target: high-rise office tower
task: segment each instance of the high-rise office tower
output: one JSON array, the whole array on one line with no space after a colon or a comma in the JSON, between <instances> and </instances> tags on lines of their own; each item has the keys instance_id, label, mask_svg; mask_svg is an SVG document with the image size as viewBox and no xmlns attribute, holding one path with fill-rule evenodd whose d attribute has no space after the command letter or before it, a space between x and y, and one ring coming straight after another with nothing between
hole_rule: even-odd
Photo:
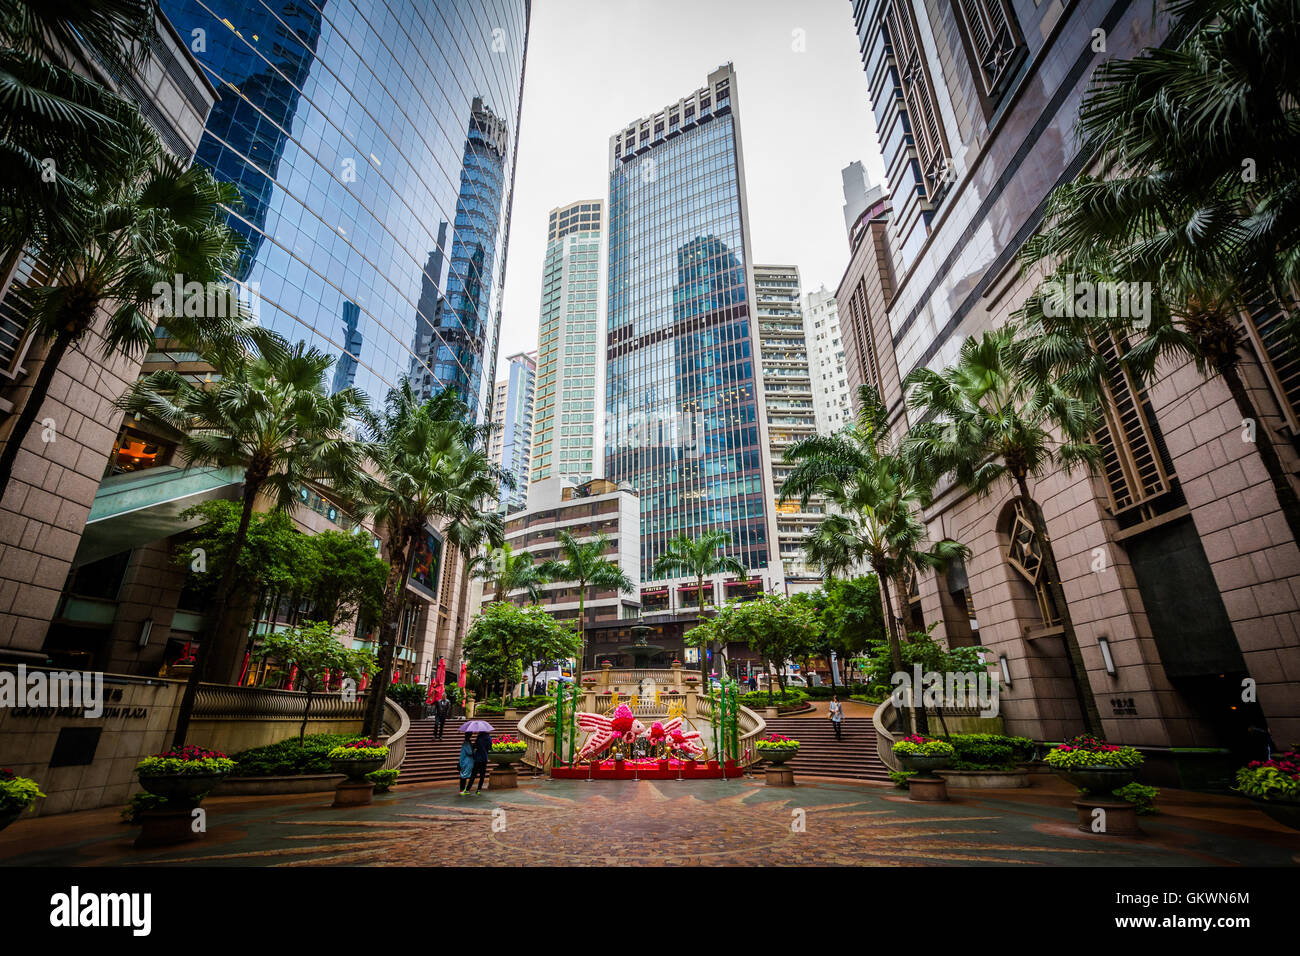
<instances>
[{"instance_id":1,"label":"high-rise office tower","mask_svg":"<svg viewBox=\"0 0 1300 956\"><path fill-rule=\"evenodd\" d=\"M530 2L524 0L342 0L325 4L268 0L161 0L182 37L195 37L195 55L220 93L206 126L196 159L239 188L243 203L231 213L231 225L249 240L236 279L255 284L263 324L351 361L349 377L376 402L406 372L422 393L453 385L480 422L486 420L495 371L495 355Z\"/></svg>"},{"instance_id":2,"label":"high-rise office tower","mask_svg":"<svg viewBox=\"0 0 1300 956\"><path fill-rule=\"evenodd\" d=\"M328 3L275 0L161 0L164 8L220 95L204 127L196 159L239 190L242 203L230 211L230 224L248 240L235 279L251 288L262 324L337 357L329 387L356 386L378 405L405 374L421 396L452 386L480 424L490 416L524 66L531 3L524 0L332 0ZM425 677L441 655L455 659L468 618L465 558L432 527L405 585L409 613L403 620L397 666L404 675ZM346 528L353 524L337 507L322 505L311 521ZM353 635L373 647L373 630ZM304 514L317 506L306 491ZM130 540L120 533L111 537L119 547ZM215 661L214 678L228 678Z\"/></svg>"},{"instance_id":3,"label":"high-rise office tower","mask_svg":"<svg viewBox=\"0 0 1300 956\"><path fill-rule=\"evenodd\" d=\"M599 330L601 253L604 203L600 200L582 200L551 210L549 216L540 315L538 360L531 481L540 481L554 477L571 477L577 484L588 480L603 469L600 423L602 419L599 397L603 386L600 355L602 337Z\"/></svg>"},{"instance_id":4,"label":"high-rise office tower","mask_svg":"<svg viewBox=\"0 0 1300 956\"><path fill-rule=\"evenodd\" d=\"M606 476L630 482L639 492L642 511L642 579L653 578L652 566L670 538L718 527L730 533L729 551L770 588L782 588L772 507L773 490L753 312L753 279L735 73L729 63L710 74L706 85L654 114L628 124L611 137L609 147L610 185L606 416Z\"/></svg>"},{"instance_id":5,"label":"high-rise office tower","mask_svg":"<svg viewBox=\"0 0 1300 956\"><path fill-rule=\"evenodd\" d=\"M754 265L755 308L760 340L763 390L769 433L779 554L788 589L808 591L820 585L820 569L805 560L803 541L816 527L824 513L823 500L815 496L805 507L798 499L779 501L783 485L794 465L785 461L786 452L796 443L817 434L814 393L802 313L799 272L795 265Z\"/></svg>"},{"instance_id":6,"label":"high-rise office tower","mask_svg":"<svg viewBox=\"0 0 1300 956\"><path fill-rule=\"evenodd\" d=\"M837 299L823 286L804 295L803 319L813 391L813 400L818 434L829 435L839 430L851 421L853 416L845 366L845 350L842 342Z\"/></svg>"},{"instance_id":7,"label":"high-rise office tower","mask_svg":"<svg viewBox=\"0 0 1300 956\"><path fill-rule=\"evenodd\" d=\"M490 441L490 456L493 462L514 479L514 488L509 488L503 483L500 489L500 510L504 513L522 510L527 499L532 444L535 379L537 352L512 354L508 359L508 376L495 385L492 419L495 426Z\"/></svg>"}]
</instances>

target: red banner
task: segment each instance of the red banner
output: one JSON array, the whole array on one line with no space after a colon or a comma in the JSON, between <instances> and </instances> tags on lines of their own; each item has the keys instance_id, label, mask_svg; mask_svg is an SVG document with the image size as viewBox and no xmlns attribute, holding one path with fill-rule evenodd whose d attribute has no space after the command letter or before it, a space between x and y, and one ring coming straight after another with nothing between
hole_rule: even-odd
<instances>
[{"instance_id":1,"label":"red banner","mask_svg":"<svg viewBox=\"0 0 1300 956\"><path fill-rule=\"evenodd\" d=\"M467 662L462 660L459 673L458 685L462 690L466 687L467 677Z\"/></svg>"},{"instance_id":2,"label":"red banner","mask_svg":"<svg viewBox=\"0 0 1300 956\"><path fill-rule=\"evenodd\" d=\"M437 668L435 680L431 682L429 694L426 703L438 703L443 697L445 693L446 665L445 658L440 657Z\"/></svg>"}]
</instances>

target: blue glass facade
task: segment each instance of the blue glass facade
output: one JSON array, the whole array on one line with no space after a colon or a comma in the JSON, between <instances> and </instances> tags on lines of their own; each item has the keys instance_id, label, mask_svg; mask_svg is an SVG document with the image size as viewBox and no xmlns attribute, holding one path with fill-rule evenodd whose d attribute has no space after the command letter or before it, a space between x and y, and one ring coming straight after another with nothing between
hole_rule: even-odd
<instances>
[{"instance_id":1,"label":"blue glass facade","mask_svg":"<svg viewBox=\"0 0 1300 956\"><path fill-rule=\"evenodd\" d=\"M630 158L620 158L621 143L616 147L610 179L610 215L606 406L606 477L629 481L639 490L642 513L642 574L649 580L653 563L671 537L721 527L732 534L730 552L753 570L767 568L770 549L763 482L765 449L760 437L757 380L759 369L747 290L744 215L737 126L727 98L721 96L698 124L687 111L687 122Z\"/></svg>"},{"instance_id":2,"label":"blue glass facade","mask_svg":"<svg viewBox=\"0 0 1300 956\"><path fill-rule=\"evenodd\" d=\"M236 278L253 286L262 323L294 340L302 339L341 358L332 385L356 384L378 402L404 372L425 393L453 383L481 421L488 415L500 316L500 300L530 4L523 0L162 0L162 8L194 51L221 96L209 118L196 159L239 187L244 205L231 211L231 224L249 240Z\"/></svg>"}]
</instances>

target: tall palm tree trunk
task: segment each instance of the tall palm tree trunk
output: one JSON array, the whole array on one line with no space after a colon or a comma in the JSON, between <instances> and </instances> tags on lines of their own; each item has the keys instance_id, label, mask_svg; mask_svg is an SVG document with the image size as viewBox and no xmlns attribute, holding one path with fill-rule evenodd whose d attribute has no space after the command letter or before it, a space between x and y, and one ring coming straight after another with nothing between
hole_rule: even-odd
<instances>
[{"instance_id":1,"label":"tall palm tree trunk","mask_svg":"<svg viewBox=\"0 0 1300 956\"><path fill-rule=\"evenodd\" d=\"M231 596L233 592L239 557L245 544L257 493L261 482L249 479L246 474L243 493L240 521L230 548L216 594L216 614L203 636L177 712L177 720L172 743L175 749L185 745L198 690L214 645L223 634L230 615Z\"/></svg>"},{"instance_id":2,"label":"tall palm tree trunk","mask_svg":"<svg viewBox=\"0 0 1300 956\"><path fill-rule=\"evenodd\" d=\"M27 435L36 421L58 368L66 352L76 337L76 333L64 327L53 339L21 411L17 418L0 455L0 499L4 496L11 479L14 464Z\"/></svg>"},{"instance_id":3,"label":"tall palm tree trunk","mask_svg":"<svg viewBox=\"0 0 1300 956\"><path fill-rule=\"evenodd\" d=\"M711 635L708 646L708 654L701 654L700 669L701 673L701 692L710 689L709 676L709 664L716 656L716 644ZM703 576L697 576L697 598L699 623L703 625L705 616L705 602L703 588Z\"/></svg>"},{"instance_id":4,"label":"tall palm tree trunk","mask_svg":"<svg viewBox=\"0 0 1300 956\"><path fill-rule=\"evenodd\" d=\"M585 598L586 584L585 580L579 580L579 618L580 640L580 651L575 674L575 686L580 686L581 682L586 650L585 623Z\"/></svg>"},{"instance_id":5,"label":"tall palm tree trunk","mask_svg":"<svg viewBox=\"0 0 1300 956\"><path fill-rule=\"evenodd\" d=\"M1087 674L1061 581L1053 546L1049 537L1041 509L1035 499L1030 496L1024 476L1016 476L1017 488L1030 513L1035 532L1042 550L1042 570L1048 577L1048 586L1060 616L1067 653L1067 660L1085 732L1099 737L1102 733L1101 719Z\"/></svg>"},{"instance_id":6,"label":"tall palm tree trunk","mask_svg":"<svg viewBox=\"0 0 1300 956\"><path fill-rule=\"evenodd\" d=\"M1255 423L1254 433L1256 450L1265 467L1296 546L1300 548L1300 501L1282 463L1270 431L1260 415L1241 377L1237 361L1232 360L1219 363L1217 370L1224 380L1243 420L1249 420Z\"/></svg>"},{"instance_id":7,"label":"tall palm tree trunk","mask_svg":"<svg viewBox=\"0 0 1300 956\"><path fill-rule=\"evenodd\" d=\"M896 631L896 624L893 613L893 605L886 576L877 572L887 623L887 637L890 650L891 662L895 673L904 673L901 655L901 644ZM913 726L912 714L914 714L917 689L913 688L910 709L895 708L899 715L900 726L905 734L910 734Z\"/></svg>"}]
</instances>

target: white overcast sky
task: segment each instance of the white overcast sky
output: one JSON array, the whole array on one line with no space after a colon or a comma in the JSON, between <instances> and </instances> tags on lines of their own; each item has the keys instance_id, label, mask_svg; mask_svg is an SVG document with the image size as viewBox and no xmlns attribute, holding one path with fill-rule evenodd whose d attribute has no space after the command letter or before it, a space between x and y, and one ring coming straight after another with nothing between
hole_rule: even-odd
<instances>
[{"instance_id":1,"label":"white overcast sky","mask_svg":"<svg viewBox=\"0 0 1300 956\"><path fill-rule=\"evenodd\" d=\"M499 354L503 357L536 347L542 266L549 209L575 200L608 197L607 143L611 133L703 86L710 71L729 60L735 68L751 230L751 262L798 265L804 293L824 284L834 291L848 260L840 170L853 160L863 160L873 184L883 177L849 0L533 0ZM796 30L802 31L803 52L796 52Z\"/></svg>"}]
</instances>

